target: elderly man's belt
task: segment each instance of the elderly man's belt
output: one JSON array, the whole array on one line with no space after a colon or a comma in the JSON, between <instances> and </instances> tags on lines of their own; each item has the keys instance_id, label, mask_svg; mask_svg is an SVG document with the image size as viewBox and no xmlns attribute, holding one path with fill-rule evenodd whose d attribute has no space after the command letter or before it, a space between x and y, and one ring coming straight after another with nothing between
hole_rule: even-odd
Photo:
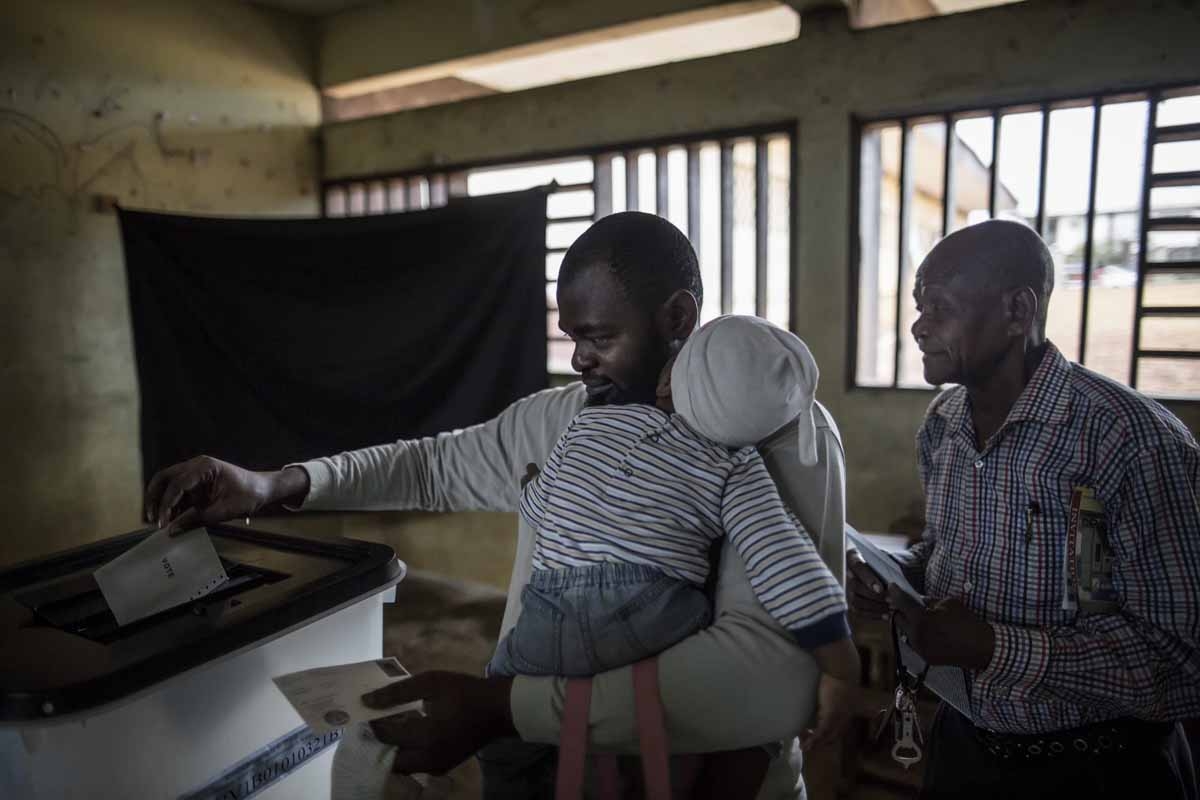
<instances>
[{"instance_id":1,"label":"elderly man's belt","mask_svg":"<svg viewBox=\"0 0 1200 800\"><path fill-rule=\"evenodd\" d=\"M1133 750L1142 751L1156 746L1169 734L1173 727L1170 723L1151 722L1129 718L1119 718L1076 728L1038 734L1023 735L992 732L976 727L975 732L979 741L992 756L1004 760L1031 760L1103 757Z\"/></svg>"}]
</instances>

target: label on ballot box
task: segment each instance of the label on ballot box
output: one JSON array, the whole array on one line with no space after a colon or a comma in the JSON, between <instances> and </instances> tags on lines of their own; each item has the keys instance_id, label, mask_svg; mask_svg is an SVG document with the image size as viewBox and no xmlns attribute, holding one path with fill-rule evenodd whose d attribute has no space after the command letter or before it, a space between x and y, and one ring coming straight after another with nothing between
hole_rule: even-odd
<instances>
[{"instance_id":1,"label":"label on ballot box","mask_svg":"<svg viewBox=\"0 0 1200 800\"><path fill-rule=\"evenodd\" d=\"M409 674L397 660L389 657L381 659L307 670L274 677L272 681L314 733L323 733L354 723L364 722L409 711L423 713L424 705L420 700L394 707L383 709L368 708L362 701L362 695L409 677Z\"/></svg>"}]
</instances>

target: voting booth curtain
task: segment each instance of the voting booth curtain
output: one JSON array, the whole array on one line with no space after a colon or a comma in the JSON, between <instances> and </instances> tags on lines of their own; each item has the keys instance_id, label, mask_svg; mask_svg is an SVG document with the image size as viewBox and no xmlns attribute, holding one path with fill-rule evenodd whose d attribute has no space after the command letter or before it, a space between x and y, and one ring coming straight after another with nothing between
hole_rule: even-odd
<instances>
[{"instance_id":1,"label":"voting booth curtain","mask_svg":"<svg viewBox=\"0 0 1200 800\"><path fill-rule=\"evenodd\" d=\"M470 425L491 418L513 400L547 386L544 281L546 193L539 190L458 200L445 207L421 212L347 219L285 220L199 218L120 211L141 401L141 450L144 481L162 467L203 453L256 469L277 468L285 463Z\"/></svg>"}]
</instances>

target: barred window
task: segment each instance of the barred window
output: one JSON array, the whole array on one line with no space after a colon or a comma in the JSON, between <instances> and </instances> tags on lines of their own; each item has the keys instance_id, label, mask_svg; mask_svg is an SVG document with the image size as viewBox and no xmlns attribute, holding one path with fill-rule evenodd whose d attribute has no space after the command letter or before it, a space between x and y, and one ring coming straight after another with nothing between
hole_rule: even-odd
<instances>
[{"instance_id":1,"label":"barred window","mask_svg":"<svg viewBox=\"0 0 1200 800\"><path fill-rule=\"evenodd\" d=\"M1147 393L1167 398L1200 398L1200 86L1031 102L1023 104L854 121L858 155L855 193L854 320L850 330L854 386L925 388L919 352L909 332L915 316L912 292L916 268L939 238L961 227L990 218L1015 219L1030 225L1044 237L1056 261L1055 287L1049 306L1048 337L1071 359Z\"/></svg>"},{"instance_id":2,"label":"barred window","mask_svg":"<svg viewBox=\"0 0 1200 800\"><path fill-rule=\"evenodd\" d=\"M668 141L643 142L607 147L572 155L505 164L459 167L432 173L413 173L325 183L324 199L326 216L353 216L414 211L443 205L457 197L476 196L550 185L546 225L546 285L548 372L570 376L573 345L559 329L556 298L558 271L567 248L598 218L623 210L640 210L666 217L690 238L699 257L705 293L702 321L726 313L755 314L789 328L792 291L792 257L793 137L791 125L754 130L696 135Z\"/></svg>"}]
</instances>

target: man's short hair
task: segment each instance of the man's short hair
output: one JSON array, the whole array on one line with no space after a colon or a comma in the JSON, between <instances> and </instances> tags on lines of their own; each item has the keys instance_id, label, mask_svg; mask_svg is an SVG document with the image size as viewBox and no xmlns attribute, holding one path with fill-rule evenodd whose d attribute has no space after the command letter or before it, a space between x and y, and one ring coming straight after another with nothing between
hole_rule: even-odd
<instances>
[{"instance_id":1,"label":"man's short hair","mask_svg":"<svg viewBox=\"0 0 1200 800\"><path fill-rule=\"evenodd\" d=\"M1054 287L1055 270L1052 256L1043 239L1028 225L1018 221L995 219L964 227L948 235L938 246L958 254L959 268L969 271L977 289L999 291L1028 286L1038 299L1037 328L1044 336L1050 297Z\"/></svg>"},{"instance_id":2,"label":"man's short hair","mask_svg":"<svg viewBox=\"0 0 1200 800\"><path fill-rule=\"evenodd\" d=\"M1043 239L1028 225L1018 221L1008 220L991 220L980 225L988 233L991 246L987 260L993 273L993 280L1005 289L1026 286L1033 291L1038 301L1037 324L1040 335L1045 335L1049 300L1053 291L1055 274L1053 258Z\"/></svg>"},{"instance_id":3,"label":"man's short hair","mask_svg":"<svg viewBox=\"0 0 1200 800\"><path fill-rule=\"evenodd\" d=\"M558 280L565 284L588 267L601 266L609 270L635 304L647 310L657 308L679 289L690 291L701 305L703 298L702 282L696 253L687 237L670 222L653 214L638 212L621 212L604 217L594 224L573 243L564 256Z\"/></svg>"}]
</instances>

